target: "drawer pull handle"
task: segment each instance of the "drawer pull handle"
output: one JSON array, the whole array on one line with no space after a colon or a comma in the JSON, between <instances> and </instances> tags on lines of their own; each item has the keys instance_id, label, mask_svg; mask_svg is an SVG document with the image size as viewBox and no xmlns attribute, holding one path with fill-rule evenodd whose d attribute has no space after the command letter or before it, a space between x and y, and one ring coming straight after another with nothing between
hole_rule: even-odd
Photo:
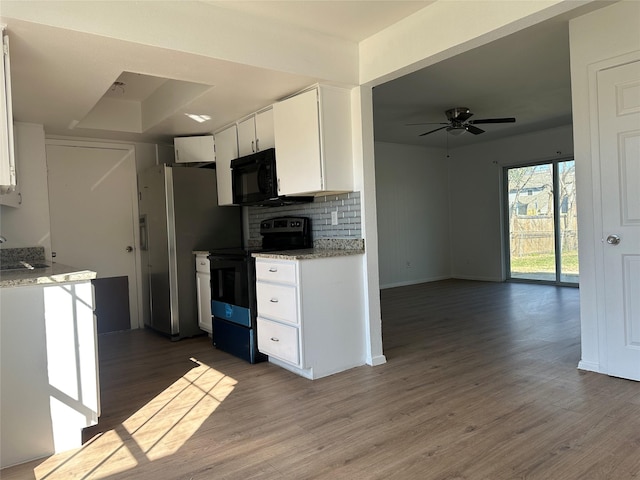
<instances>
[{"instance_id":1,"label":"drawer pull handle","mask_svg":"<svg viewBox=\"0 0 640 480\"><path fill-rule=\"evenodd\" d=\"M276 298L271 298L270 301L272 303L278 303L278 299Z\"/></svg>"},{"instance_id":2,"label":"drawer pull handle","mask_svg":"<svg viewBox=\"0 0 640 480\"><path fill-rule=\"evenodd\" d=\"M279 339L275 337L271 337L270 340L274 342L279 342Z\"/></svg>"},{"instance_id":3,"label":"drawer pull handle","mask_svg":"<svg viewBox=\"0 0 640 480\"><path fill-rule=\"evenodd\" d=\"M269 272L270 272L274 273L278 271L277 267L271 267L269 268Z\"/></svg>"}]
</instances>

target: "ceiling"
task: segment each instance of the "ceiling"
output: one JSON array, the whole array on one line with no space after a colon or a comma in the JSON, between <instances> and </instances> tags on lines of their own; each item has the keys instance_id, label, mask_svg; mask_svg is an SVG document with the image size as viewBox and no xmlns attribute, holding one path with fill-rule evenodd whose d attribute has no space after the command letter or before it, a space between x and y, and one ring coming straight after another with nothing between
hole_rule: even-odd
<instances>
[{"instance_id":1,"label":"ceiling","mask_svg":"<svg viewBox=\"0 0 640 480\"><path fill-rule=\"evenodd\" d=\"M571 123L571 98L568 24L565 19L545 22L460 54L413 73L374 88L374 132L376 140L436 147L455 147L554 127ZM439 127L441 125L406 126L411 123L446 122L445 111L455 107L468 107L473 114L470 120L492 118L515 117L516 123L479 125L486 132L479 135L473 135L467 132L454 136L443 130L424 136L419 135Z\"/></svg>"},{"instance_id":2,"label":"ceiling","mask_svg":"<svg viewBox=\"0 0 640 480\"><path fill-rule=\"evenodd\" d=\"M150 142L170 142L173 137L209 133L319 80L314 78L268 70L181 52L172 51L16 20L7 22L10 35L15 120L43 124L48 134ZM566 21L549 21L374 88L374 128L376 140L439 147L452 147L571 123L568 32ZM431 1L210 1L206 3L311 30L357 42L428 5ZM482 126L487 132L476 136L466 133L454 137L443 130L427 136L418 135L439 125L405 126L409 123L445 121L445 109L466 106L475 114L472 118L517 117L516 124ZM149 65L161 64L166 76L142 75L132 72L150 71ZM186 117L186 113L211 115L211 120L199 124Z\"/></svg>"}]
</instances>

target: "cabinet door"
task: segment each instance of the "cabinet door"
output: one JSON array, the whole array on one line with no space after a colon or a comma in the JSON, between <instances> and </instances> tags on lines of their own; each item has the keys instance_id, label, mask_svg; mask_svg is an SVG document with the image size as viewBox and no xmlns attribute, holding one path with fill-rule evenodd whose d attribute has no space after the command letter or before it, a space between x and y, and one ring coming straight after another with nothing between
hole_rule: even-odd
<instances>
[{"instance_id":1,"label":"cabinet door","mask_svg":"<svg viewBox=\"0 0 640 480\"><path fill-rule=\"evenodd\" d=\"M217 187L218 205L233 205L232 186L232 180L230 163L233 159L238 158L238 142L236 125L230 127L215 134L216 167Z\"/></svg>"},{"instance_id":2,"label":"cabinet door","mask_svg":"<svg viewBox=\"0 0 640 480\"><path fill-rule=\"evenodd\" d=\"M320 144L320 128L317 89L313 89L275 104L273 108L277 171L278 175L279 191L280 195L292 195L323 191Z\"/></svg>"},{"instance_id":3,"label":"cabinet door","mask_svg":"<svg viewBox=\"0 0 640 480\"><path fill-rule=\"evenodd\" d=\"M211 162L215 161L214 137L210 135L205 136L183 137L178 137L174 138L175 163L190 163Z\"/></svg>"},{"instance_id":4,"label":"cabinet door","mask_svg":"<svg viewBox=\"0 0 640 480\"><path fill-rule=\"evenodd\" d=\"M3 205L17 208L22 205L21 180L20 163L22 158L21 151L33 149L33 144L27 144L23 139L21 143L20 129L21 130L20 124L17 124L14 129L14 134L16 146L15 147L15 172L16 180L15 191L8 193L0 194L0 205Z\"/></svg>"},{"instance_id":5,"label":"cabinet door","mask_svg":"<svg viewBox=\"0 0 640 480\"><path fill-rule=\"evenodd\" d=\"M196 290L198 305L198 321L200 329L212 334L211 294L210 288L210 274L208 273L196 272Z\"/></svg>"},{"instance_id":6,"label":"cabinet door","mask_svg":"<svg viewBox=\"0 0 640 480\"><path fill-rule=\"evenodd\" d=\"M238 156L242 157L256 152L255 137L256 139L255 120L254 116L250 117L237 123L238 131Z\"/></svg>"},{"instance_id":7,"label":"cabinet door","mask_svg":"<svg viewBox=\"0 0 640 480\"><path fill-rule=\"evenodd\" d=\"M0 118L2 118L2 122L0 122L0 194L9 193L15 190L16 184L16 176L14 150L13 121L11 86L11 80L9 56L9 38L6 34L3 25L0 31L2 38L2 58L0 61Z\"/></svg>"},{"instance_id":8,"label":"cabinet door","mask_svg":"<svg viewBox=\"0 0 640 480\"><path fill-rule=\"evenodd\" d=\"M270 107L270 109L257 113L255 117L256 145L256 151L264 150L275 147L274 125L273 120L273 111Z\"/></svg>"}]
</instances>

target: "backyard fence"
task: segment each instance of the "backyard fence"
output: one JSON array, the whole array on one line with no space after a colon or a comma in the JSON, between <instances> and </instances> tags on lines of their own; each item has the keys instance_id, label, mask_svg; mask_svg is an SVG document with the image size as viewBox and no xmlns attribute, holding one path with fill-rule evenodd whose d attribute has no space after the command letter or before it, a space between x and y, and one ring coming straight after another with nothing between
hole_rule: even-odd
<instances>
[{"instance_id":1,"label":"backyard fence","mask_svg":"<svg viewBox=\"0 0 640 480\"><path fill-rule=\"evenodd\" d=\"M511 220L510 243L511 257L514 258L537 254L552 254L555 250L554 229L553 218L549 216L514 216ZM577 250L578 246L577 239L577 224L575 216L569 216L562 214L560 221L560 226L561 244L564 252Z\"/></svg>"}]
</instances>

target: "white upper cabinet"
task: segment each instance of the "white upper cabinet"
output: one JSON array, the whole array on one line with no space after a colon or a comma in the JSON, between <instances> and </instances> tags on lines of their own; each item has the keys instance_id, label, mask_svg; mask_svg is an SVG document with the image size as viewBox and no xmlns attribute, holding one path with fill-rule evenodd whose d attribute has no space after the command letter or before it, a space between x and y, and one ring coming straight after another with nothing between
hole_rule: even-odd
<instances>
[{"instance_id":1,"label":"white upper cabinet","mask_svg":"<svg viewBox=\"0 0 640 480\"><path fill-rule=\"evenodd\" d=\"M175 163L209 163L215 161L214 136L206 135L204 136L180 137L174 138Z\"/></svg>"},{"instance_id":2,"label":"white upper cabinet","mask_svg":"<svg viewBox=\"0 0 640 480\"><path fill-rule=\"evenodd\" d=\"M17 208L21 207L23 200L21 189L21 174L20 170L21 166L21 158L26 156L23 152L23 147L27 152L33 149L34 145L24 141L21 134L21 124L19 123L14 126L14 135L13 133L15 144L14 163L16 182L14 189L6 193L0 194L0 205L3 205Z\"/></svg>"},{"instance_id":3,"label":"white upper cabinet","mask_svg":"<svg viewBox=\"0 0 640 480\"><path fill-rule=\"evenodd\" d=\"M0 63L0 116L3 120L0 123L0 194L7 194L15 191L17 178L14 151L13 122L11 88L10 62L9 59L9 38L5 31L4 25L0 25L0 30L2 37L2 60Z\"/></svg>"},{"instance_id":4,"label":"white upper cabinet","mask_svg":"<svg viewBox=\"0 0 640 480\"><path fill-rule=\"evenodd\" d=\"M233 205L232 179L230 162L234 159L238 157L238 142L237 129L236 125L232 125L215 134L215 151L216 169L217 187L218 205Z\"/></svg>"},{"instance_id":5,"label":"white upper cabinet","mask_svg":"<svg viewBox=\"0 0 640 480\"><path fill-rule=\"evenodd\" d=\"M238 122L238 143L239 151L238 153L240 157L254 153L258 151L267 149L275 146L274 137L273 114L272 108L267 109L252 115Z\"/></svg>"},{"instance_id":6,"label":"white upper cabinet","mask_svg":"<svg viewBox=\"0 0 640 480\"><path fill-rule=\"evenodd\" d=\"M280 195L320 194L353 191L353 161L351 135L351 119L350 90L320 85L273 105L276 159Z\"/></svg>"}]
</instances>

